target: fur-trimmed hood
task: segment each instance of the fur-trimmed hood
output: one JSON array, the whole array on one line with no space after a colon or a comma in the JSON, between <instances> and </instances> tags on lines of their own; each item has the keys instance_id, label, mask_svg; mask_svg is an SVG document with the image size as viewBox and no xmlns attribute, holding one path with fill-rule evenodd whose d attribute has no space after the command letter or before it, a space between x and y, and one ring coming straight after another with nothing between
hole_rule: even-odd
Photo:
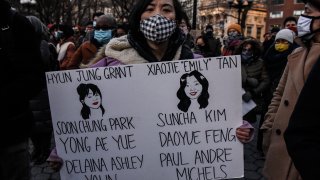
<instances>
[{"instance_id":1,"label":"fur-trimmed hood","mask_svg":"<svg viewBox=\"0 0 320 180\"><path fill-rule=\"evenodd\" d=\"M115 38L111 39L109 43L106 46L105 51L105 55L112 58L119 60L121 63L126 64L133 64L148 63L149 61L139 55L138 51L132 47L128 40L127 36L121 36L123 37ZM179 47L174 57L174 59L178 60L180 58L181 50L183 48Z\"/></svg>"},{"instance_id":2,"label":"fur-trimmed hood","mask_svg":"<svg viewBox=\"0 0 320 180\"><path fill-rule=\"evenodd\" d=\"M131 37L129 42L129 36L125 35L117 38L112 38L109 43L100 48L96 55L90 62L87 66L88 67L96 63L102 59L106 57L119 61L122 64L138 64L142 63L157 62L152 59L153 54L145 55L150 52L142 48L142 46ZM172 39L168 52L172 54L171 59L169 55L168 60L191 59L193 58L193 54L190 48L186 45L184 43L183 39L178 40L178 37L177 40ZM176 50L173 52L171 46L174 46Z\"/></svg>"}]
</instances>

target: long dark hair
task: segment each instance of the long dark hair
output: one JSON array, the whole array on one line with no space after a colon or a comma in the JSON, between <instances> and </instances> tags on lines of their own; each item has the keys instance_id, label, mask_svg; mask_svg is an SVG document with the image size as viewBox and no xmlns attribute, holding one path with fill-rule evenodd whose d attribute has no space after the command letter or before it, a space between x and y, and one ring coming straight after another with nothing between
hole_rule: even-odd
<instances>
[{"instance_id":1,"label":"long dark hair","mask_svg":"<svg viewBox=\"0 0 320 180\"><path fill-rule=\"evenodd\" d=\"M194 76L202 86L203 88L201 93L197 100L200 106L199 109L206 108L208 104L209 95L208 90L209 83L208 82L206 78L199 72L195 70L194 71L182 75L180 79L180 87L177 92L177 96L180 100L180 101L177 106L181 111L187 112L191 102L190 98L187 96L184 90L187 84L187 77L189 77Z\"/></svg>"},{"instance_id":2,"label":"long dark hair","mask_svg":"<svg viewBox=\"0 0 320 180\"><path fill-rule=\"evenodd\" d=\"M151 0L139 0L134 6L130 14L129 21L129 34L133 36L141 41L145 38L144 37L142 33L140 31L140 20L141 16L145 10L148 5L153 1ZM183 9L179 1L177 0L172 0L173 2L174 7L176 15L176 20L177 22L181 22L183 14Z\"/></svg>"},{"instance_id":3,"label":"long dark hair","mask_svg":"<svg viewBox=\"0 0 320 180\"><path fill-rule=\"evenodd\" d=\"M99 94L102 99L102 95L100 90L97 85L91 84L85 84L81 83L77 88L77 91L79 95L79 99L83 106L81 110L81 115L83 118L84 119L89 119L91 112L90 107L87 106L83 101L85 97L89 94L89 90L91 90L92 91L94 95ZM102 112L102 116L105 112L105 110L101 103L100 108Z\"/></svg>"},{"instance_id":4,"label":"long dark hair","mask_svg":"<svg viewBox=\"0 0 320 180\"><path fill-rule=\"evenodd\" d=\"M241 55L243 48L248 44L250 44L252 46L253 56L253 57L255 60L261 57L262 50L261 46L257 40L249 39L245 40L244 40L236 50L235 53L237 55Z\"/></svg>"}]
</instances>

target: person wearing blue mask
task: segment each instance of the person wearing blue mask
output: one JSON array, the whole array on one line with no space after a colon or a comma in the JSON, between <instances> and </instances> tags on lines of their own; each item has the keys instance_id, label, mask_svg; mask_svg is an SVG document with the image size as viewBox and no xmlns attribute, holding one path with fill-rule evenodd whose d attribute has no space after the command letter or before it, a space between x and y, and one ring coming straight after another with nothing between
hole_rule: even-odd
<instances>
[{"instance_id":1,"label":"person wearing blue mask","mask_svg":"<svg viewBox=\"0 0 320 180\"><path fill-rule=\"evenodd\" d=\"M93 37L88 41L87 41L80 45L80 46L75 53L67 67L69 69L76 69L81 68L86 66L90 61L97 53L99 48L108 43L113 36L114 31L116 28L116 21L114 17L110 15L102 15L97 19L97 23L95 27L94 28Z\"/></svg>"}]
</instances>

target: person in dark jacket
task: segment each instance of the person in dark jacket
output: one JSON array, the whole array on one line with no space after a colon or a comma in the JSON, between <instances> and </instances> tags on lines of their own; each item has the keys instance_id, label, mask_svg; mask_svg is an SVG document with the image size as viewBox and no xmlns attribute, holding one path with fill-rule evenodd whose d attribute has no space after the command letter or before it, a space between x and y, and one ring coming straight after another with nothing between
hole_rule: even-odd
<instances>
[{"instance_id":1,"label":"person in dark jacket","mask_svg":"<svg viewBox=\"0 0 320 180\"><path fill-rule=\"evenodd\" d=\"M0 96L3 104L0 110L1 118L0 135L1 139L0 148L0 180L26 180L30 179L30 164L28 140L32 127L32 113L29 108L29 100L34 96L39 93L44 85L44 77L41 59L39 42L36 37L34 28L27 18L12 10L8 2L4 0L0 0L0 57L2 64L0 72L1 90Z\"/></svg>"},{"instance_id":2,"label":"person in dark jacket","mask_svg":"<svg viewBox=\"0 0 320 180\"><path fill-rule=\"evenodd\" d=\"M262 93L268 86L269 82L269 78L262 60L260 57L261 55L261 47L259 43L255 40L244 40L236 50L235 53L237 55L241 55L241 69L242 83L242 87L245 91L242 97L243 101L246 102L252 100L258 105L254 109L248 112L242 119L249 121L248 122L252 123L256 121L256 116L261 113L263 99L262 98Z\"/></svg>"},{"instance_id":3,"label":"person in dark jacket","mask_svg":"<svg viewBox=\"0 0 320 180\"><path fill-rule=\"evenodd\" d=\"M52 130L52 121L50 111L49 101L47 89L48 88L44 87L43 88L40 93L35 97L30 100L30 109L32 110L34 119L34 124L31 137L31 140L33 144L33 150L31 156L31 160L36 164L41 164L45 162L47 157L50 153L51 146ZM54 62L58 62L55 58L55 54L51 54L49 45L47 41L49 37L49 33L47 28L37 17L33 16L26 16L34 27L36 32L36 34L40 41L41 59L44 65L45 72L58 70Z\"/></svg>"},{"instance_id":4,"label":"person in dark jacket","mask_svg":"<svg viewBox=\"0 0 320 180\"><path fill-rule=\"evenodd\" d=\"M221 55L221 47L222 47L221 43L219 39L214 37L214 33L212 25L211 26L210 24L206 26L205 32L203 32L202 37L203 35L203 39L208 46L209 47L210 55L211 53L210 57L216 57Z\"/></svg>"},{"instance_id":5,"label":"person in dark jacket","mask_svg":"<svg viewBox=\"0 0 320 180\"><path fill-rule=\"evenodd\" d=\"M290 55L295 48L294 43L294 32L288 29L281 29L276 35L275 39L275 43L269 48L264 57L264 62L270 81L269 87L263 93L264 101L263 106L263 110L259 125L260 128L264 120L264 116L268 109L268 107L271 102L271 100L280 80L284 70L287 64L288 59L288 55ZM257 146L258 150L262 153L262 140L263 136L260 130L258 134Z\"/></svg>"}]
</instances>

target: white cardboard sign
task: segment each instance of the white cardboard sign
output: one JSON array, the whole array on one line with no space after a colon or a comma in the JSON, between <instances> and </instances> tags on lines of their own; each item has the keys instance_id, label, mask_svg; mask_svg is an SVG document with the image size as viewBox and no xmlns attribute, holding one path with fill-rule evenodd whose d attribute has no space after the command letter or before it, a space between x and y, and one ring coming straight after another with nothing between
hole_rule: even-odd
<instances>
[{"instance_id":1,"label":"white cardboard sign","mask_svg":"<svg viewBox=\"0 0 320 180\"><path fill-rule=\"evenodd\" d=\"M62 180L151 180L184 180L197 179L201 180L234 178L243 177L244 172L243 161L243 146L237 139L235 135L236 128L242 124L241 93L241 69L240 56L221 57L131 65L94 68L52 72L46 73L46 79L48 88L56 145L59 156L65 161L60 173Z\"/></svg>"}]
</instances>

